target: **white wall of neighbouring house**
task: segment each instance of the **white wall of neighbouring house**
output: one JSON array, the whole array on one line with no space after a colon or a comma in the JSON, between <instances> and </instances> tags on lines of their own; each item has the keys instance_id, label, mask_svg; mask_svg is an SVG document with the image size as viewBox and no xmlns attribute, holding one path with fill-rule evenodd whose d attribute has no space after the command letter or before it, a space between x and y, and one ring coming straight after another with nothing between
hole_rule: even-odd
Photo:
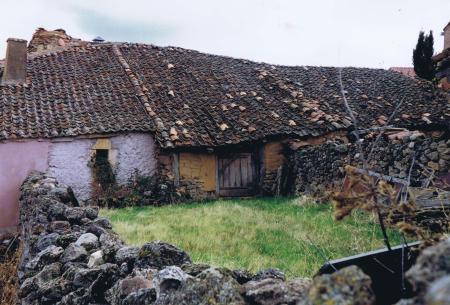
<instances>
[{"instance_id":1,"label":"white wall of neighbouring house","mask_svg":"<svg viewBox=\"0 0 450 305\"><path fill-rule=\"evenodd\" d=\"M51 144L49 152L49 166L48 173L52 176L56 178L58 182L71 187L78 199L83 200L89 199L91 196L92 182L93 184L92 168L88 166L91 158L92 149L96 142L96 139L76 139L64 138L62 139L57 139Z\"/></svg>"},{"instance_id":2,"label":"white wall of neighbouring house","mask_svg":"<svg viewBox=\"0 0 450 305\"><path fill-rule=\"evenodd\" d=\"M131 176L135 171L135 168L139 170L140 174L147 175L152 175L157 168L157 162L155 152L156 151L154 138L150 134L140 133L135 133L131 134L126 134L111 138L111 143L113 155L111 159L112 163L117 167L116 175L116 179L119 184L126 184Z\"/></svg>"},{"instance_id":3,"label":"white wall of neighbouring house","mask_svg":"<svg viewBox=\"0 0 450 305\"><path fill-rule=\"evenodd\" d=\"M98 139L74 139L69 142L67 138L56 140L52 143L49 153L49 173L56 178L59 182L72 187L77 198L81 200L86 200L92 197L92 193L94 180L92 168L89 164ZM116 174L116 179L119 184L125 184L129 179L132 174L137 169L143 174L149 175L154 172L157 166L157 161L155 155L155 142L153 136L147 133L129 133L100 139L108 139L110 143L110 154L109 158Z\"/></svg>"},{"instance_id":4,"label":"white wall of neighbouring house","mask_svg":"<svg viewBox=\"0 0 450 305\"><path fill-rule=\"evenodd\" d=\"M18 226L19 210L18 202L20 194L20 186L28 174L33 170L46 171L48 167L48 154L50 145L50 141L27 140L29 141L18 141L0 142L0 233L4 230Z\"/></svg>"},{"instance_id":5,"label":"white wall of neighbouring house","mask_svg":"<svg viewBox=\"0 0 450 305\"><path fill-rule=\"evenodd\" d=\"M110 162L115 170L117 183L125 185L137 168L141 174L148 175L153 174L157 167L157 160L155 154L156 148L153 136L147 133L130 133L106 137L96 138L60 138L49 141L41 141L33 140L21 142L0 142L0 228L17 225L19 212L18 204L20 186L30 171L35 170L46 172L57 179L60 184L71 187L79 200L83 201L92 197L94 182L93 171L90 163L94 150L99 147L99 143L108 145Z\"/></svg>"}]
</instances>

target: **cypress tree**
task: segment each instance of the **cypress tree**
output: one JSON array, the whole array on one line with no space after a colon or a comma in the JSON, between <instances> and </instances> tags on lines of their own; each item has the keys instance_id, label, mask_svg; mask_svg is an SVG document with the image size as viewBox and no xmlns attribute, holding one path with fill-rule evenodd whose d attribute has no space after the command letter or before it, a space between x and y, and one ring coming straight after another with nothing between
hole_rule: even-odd
<instances>
[{"instance_id":1,"label":"cypress tree","mask_svg":"<svg viewBox=\"0 0 450 305\"><path fill-rule=\"evenodd\" d=\"M413 63L415 72L417 76L428 80L432 80L435 75L435 64L431 59L433 55L434 51L433 44L434 44L434 40L432 31L430 31L429 35L425 35L423 31L420 31L416 47L413 51Z\"/></svg>"}]
</instances>

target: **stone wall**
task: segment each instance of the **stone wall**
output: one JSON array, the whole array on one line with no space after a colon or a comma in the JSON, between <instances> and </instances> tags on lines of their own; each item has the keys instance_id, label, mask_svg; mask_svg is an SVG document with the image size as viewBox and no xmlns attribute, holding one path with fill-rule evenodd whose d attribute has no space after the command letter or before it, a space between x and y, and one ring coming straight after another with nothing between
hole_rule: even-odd
<instances>
[{"instance_id":1,"label":"stone wall","mask_svg":"<svg viewBox=\"0 0 450 305\"><path fill-rule=\"evenodd\" d=\"M76 201L65 188L61 187L55 179L42 173L33 172L22 185L21 208L21 217L23 248L22 260L18 274L20 283L19 297L22 304L44 304L75 305L102 304L127 305L136 304L270 304L295 303L303 298L310 281L306 279L297 279L286 281L283 273L276 269L267 269L254 274L241 270L231 270L192 263L188 254L174 246L161 241L154 241L139 247L126 246L112 229L110 222L106 219L98 217L98 208L88 206L82 207L76 206Z\"/></svg>"},{"instance_id":2,"label":"stone wall","mask_svg":"<svg viewBox=\"0 0 450 305\"><path fill-rule=\"evenodd\" d=\"M77 200L53 178L41 173L32 172L22 186L20 223L22 227L22 258L17 276L20 284L18 295L21 305L48 305L52 304L67 305L109 304L114 305L163 305L224 304L248 305L291 304L305 305L320 304L358 304L375 305L376 297L371 287L372 279L355 266L344 268L332 274L315 277L313 281L299 278L286 281L284 274L278 269L266 269L255 274L242 270L231 270L193 263L187 253L174 246L161 241L150 242L140 247L126 246L114 232L109 221L98 217L98 207L75 207ZM422 252L416 263L406 274L406 279L413 285L414 291L413 299L401 301L397 304L443 304L450 296L450 238Z\"/></svg>"},{"instance_id":3,"label":"stone wall","mask_svg":"<svg viewBox=\"0 0 450 305\"><path fill-rule=\"evenodd\" d=\"M429 176L426 172L434 172L434 177L440 177L444 180L449 178L450 162L450 141L445 134L436 135L426 134L415 132L408 135L401 134L399 138L393 137L389 138L383 137L376 146L369 161L369 165L373 171L399 178L407 178L413 158L414 156L415 160L412 170L411 181L413 185L420 186L421 182ZM343 143L339 141L330 141L326 143L315 146L305 146L292 151L288 161L289 177L296 182L289 191L293 193L314 192L341 184L345 175L343 168L346 164L362 167L360 155L355 143ZM375 138L366 136L362 145L366 156L368 156ZM441 179L434 179L436 183L440 183Z\"/></svg>"}]
</instances>

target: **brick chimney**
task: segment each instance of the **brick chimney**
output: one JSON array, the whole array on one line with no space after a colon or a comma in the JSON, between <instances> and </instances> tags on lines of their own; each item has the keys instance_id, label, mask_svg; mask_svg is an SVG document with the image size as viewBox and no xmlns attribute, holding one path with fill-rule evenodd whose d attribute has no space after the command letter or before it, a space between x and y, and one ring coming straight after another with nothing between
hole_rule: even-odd
<instances>
[{"instance_id":1,"label":"brick chimney","mask_svg":"<svg viewBox=\"0 0 450 305\"><path fill-rule=\"evenodd\" d=\"M26 77L27 50L27 41L21 39L9 38L7 41L7 47L6 52L5 65L1 81L2 84L16 84L24 82Z\"/></svg>"},{"instance_id":2,"label":"brick chimney","mask_svg":"<svg viewBox=\"0 0 450 305\"><path fill-rule=\"evenodd\" d=\"M444 50L447 50L445 49L450 48L450 21L445 28L444 26L444 28L442 34L444 37Z\"/></svg>"}]
</instances>

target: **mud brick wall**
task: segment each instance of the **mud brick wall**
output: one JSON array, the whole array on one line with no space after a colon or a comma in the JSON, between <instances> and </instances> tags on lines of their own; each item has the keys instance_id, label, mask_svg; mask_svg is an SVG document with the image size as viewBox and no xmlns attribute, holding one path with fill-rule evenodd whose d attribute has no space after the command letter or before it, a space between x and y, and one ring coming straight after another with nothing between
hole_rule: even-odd
<instances>
[{"instance_id":1,"label":"mud brick wall","mask_svg":"<svg viewBox=\"0 0 450 305\"><path fill-rule=\"evenodd\" d=\"M285 161L284 151L284 147L283 142L279 141L277 142L270 142L265 144L264 147L263 163L264 165L264 175L262 178L262 190L264 194L275 194L276 181L279 170L283 165Z\"/></svg>"}]
</instances>

